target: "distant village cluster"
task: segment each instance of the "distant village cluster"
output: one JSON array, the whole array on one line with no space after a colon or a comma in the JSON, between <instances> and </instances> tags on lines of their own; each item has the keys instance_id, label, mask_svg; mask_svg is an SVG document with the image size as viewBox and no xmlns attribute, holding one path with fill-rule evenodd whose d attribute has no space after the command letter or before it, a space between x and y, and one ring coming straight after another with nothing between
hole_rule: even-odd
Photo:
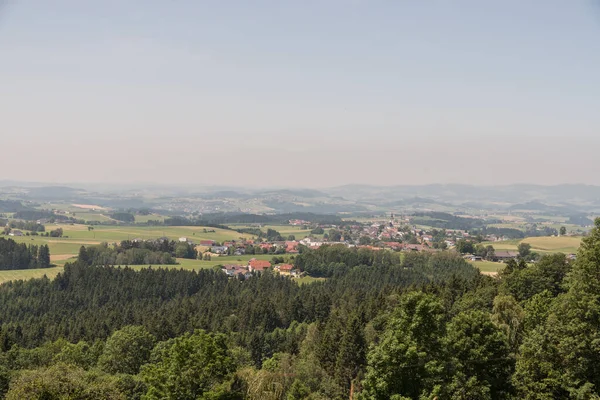
<instances>
[{"instance_id":1,"label":"distant village cluster","mask_svg":"<svg viewBox=\"0 0 600 400\"><path fill-rule=\"evenodd\" d=\"M222 271L229 276L234 277L242 276L249 278L253 273L271 269L285 276L300 277L302 272L293 266L293 256L307 249L315 250L325 245L339 245L351 248L366 248L372 250L384 250L412 252L433 252L451 249L455 249L461 252L465 258L477 261L484 259L502 262L519 257L519 253L515 251L489 251L484 255L479 255L474 251L464 251L456 248L462 243L495 242L507 239L493 234L475 237L465 230L451 229L420 229L415 226L411 226L409 218L394 219L393 213L389 221L347 225L340 226L315 224L308 221L295 219L289 221L289 225L312 230L311 234L298 240L292 235L285 240L270 240L266 238L237 240L232 240L219 243L213 240L201 240L196 244L186 237L180 237L179 241L195 245L201 257L206 260L222 256L240 256L252 254L263 255L290 255L286 262L276 263L254 258L243 264L228 264L222 266ZM282 238L277 231L278 238Z\"/></svg>"}]
</instances>

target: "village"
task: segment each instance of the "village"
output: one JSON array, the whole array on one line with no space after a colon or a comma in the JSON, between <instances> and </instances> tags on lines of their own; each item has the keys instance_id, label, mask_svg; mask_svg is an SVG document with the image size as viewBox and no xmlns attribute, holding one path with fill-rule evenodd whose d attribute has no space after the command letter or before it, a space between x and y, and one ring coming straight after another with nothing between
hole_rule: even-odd
<instances>
[{"instance_id":1,"label":"village","mask_svg":"<svg viewBox=\"0 0 600 400\"><path fill-rule=\"evenodd\" d=\"M408 218L395 219L393 213L388 221L378 221L367 223L344 225L321 225L302 220L289 220L289 226L311 228L311 234L301 239L297 239L292 235L285 240L271 240L264 238L225 241L220 243L213 240L200 240L197 244L185 236L178 241L195 245L201 259L214 261L217 257L252 255L273 255L272 260L252 258L245 262L222 264L221 271L231 277L249 278L255 274L270 269L282 275L294 278L303 276L302 271L294 267L294 256L308 249L315 250L323 246L343 246L349 248L364 248L377 251L412 252L422 252L457 251L470 261L484 261L505 262L519 257L519 251L495 251L489 243L505 241L509 238L492 234L472 236L467 230L426 228L411 226ZM279 239L283 238L275 231ZM486 243L485 247L479 243Z\"/></svg>"}]
</instances>

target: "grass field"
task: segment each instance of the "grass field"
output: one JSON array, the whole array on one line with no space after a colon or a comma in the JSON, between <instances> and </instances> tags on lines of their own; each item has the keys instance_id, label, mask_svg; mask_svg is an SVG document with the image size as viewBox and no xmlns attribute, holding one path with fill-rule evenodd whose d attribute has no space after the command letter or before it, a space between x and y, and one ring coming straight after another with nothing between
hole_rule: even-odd
<instances>
[{"instance_id":1,"label":"grass field","mask_svg":"<svg viewBox=\"0 0 600 400\"><path fill-rule=\"evenodd\" d=\"M0 283L15 280L26 280L36 278L42 278L45 274L48 278L53 279L57 274L63 270L63 267L58 267L39 269L18 270L0 271Z\"/></svg>"},{"instance_id":2,"label":"grass field","mask_svg":"<svg viewBox=\"0 0 600 400\"><path fill-rule=\"evenodd\" d=\"M204 227L148 227L126 226L96 226L91 232L86 225L53 224L46 227L48 231L62 227L64 237L60 238L33 236L14 237L14 241L35 245L48 244L52 255L65 255L69 254L76 255L82 245L96 245L104 242L113 243L137 238L146 239L154 239L164 236L176 241L179 237L186 237L193 241L198 242L205 239L220 242L228 240L239 239L243 236L250 239L252 235L242 235L234 231Z\"/></svg>"},{"instance_id":3,"label":"grass field","mask_svg":"<svg viewBox=\"0 0 600 400\"><path fill-rule=\"evenodd\" d=\"M576 253L581 243L581 237L573 237L566 236L562 237L533 237L524 239L523 242L531 244L533 250L537 251L571 253Z\"/></svg>"},{"instance_id":4,"label":"grass field","mask_svg":"<svg viewBox=\"0 0 600 400\"><path fill-rule=\"evenodd\" d=\"M576 237L564 236L562 237L531 237L520 240L515 240L492 242L484 242L483 245L492 245L496 250L509 251L516 251L518 246L522 242L529 243L531 246L533 251L540 253L555 253L560 252L568 254L569 253L576 253L581 243L581 237Z\"/></svg>"},{"instance_id":5,"label":"grass field","mask_svg":"<svg viewBox=\"0 0 600 400\"><path fill-rule=\"evenodd\" d=\"M152 265L151 268L169 268L191 270L207 269L218 265L233 264L246 265L251 258L255 258L265 260L271 260L273 255L245 255L243 256L235 256L215 257L210 261L186 259L176 259L179 264L173 265ZM74 258L52 261L56 266L51 268L18 270L0 271L0 284L12 280L26 280L36 278L42 278L45 274L48 278L52 279L63 270L64 264L74 260ZM308 283L322 278L318 278L304 277L298 279L299 283ZM151 267L148 265L136 265L128 267L136 270Z\"/></svg>"},{"instance_id":6,"label":"grass field","mask_svg":"<svg viewBox=\"0 0 600 400\"><path fill-rule=\"evenodd\" d=\"M314 277L309 276L306 276L302 277L293 279L300 284L308 284L316 282L321 282L326 280L326 278Z\"/></svg>"},{"instance_id":7,"label":"grass field","mask_svg":"<svg viewBox=\"0 0 600 400\"><path fill-rule=\"evenodd\" d=\"M505 264L503 263L487 261L472 261L471 264L478 268L482 273L493 274L498 272L502 269L504 268Z\"/></svg>"}]
</instances>

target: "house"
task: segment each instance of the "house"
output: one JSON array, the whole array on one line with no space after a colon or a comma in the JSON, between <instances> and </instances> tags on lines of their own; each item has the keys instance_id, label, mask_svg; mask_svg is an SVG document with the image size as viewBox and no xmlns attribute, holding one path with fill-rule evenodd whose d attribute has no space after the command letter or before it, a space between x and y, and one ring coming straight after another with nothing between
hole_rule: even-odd
<instances>
[{"instance_id":1,"label":"house","mask_svg":"<svg viewBox=\"0 0 600 400\"><path fill-rule=\"evenodd\" d=\"M299 242L295 241L286 241L285 243L286 249L286 253L298 253L298 248Z\"/></svg>"},{"instance_id":2,"label":"house","mask_svg":"<svg viewBox=\"0 0 600 400\"><path fill-rule=\"evenodd\" d=\"M265 249L269 250L274 247L273 244L269 243L261 243L259 246L260 248L264 250Z\"/></svg>"},{"instance_id":3,"label":"house","mask_svg":"<svg viewBox=\"0 0 600 400\"><path fill-rule=\"evenodd\" d=\"M180 237L179 240L179 242L188 242L188 239L185 237Z\"/></svg>"},{"instance_id":4,"label":"house","mask_svg":"<svg viewBox=\"0 0 600 400\"><path fill-rule=\"evenodd\" d=\"M478 256L471 256L471 261L482 261L482 257Z\"/></svg>"},{"instance_id":5,"label":"house","mask_svg":"<svg viewBox=\"0 0 600 400\"><path fill-rule=\"evenodd\" d=\"M212 254L213 253L221 255L226 254L227 254L229 248L226 246L212 246L210 250Z\"/></svg>"},{"instance_id":6,"label":"house","mask_svg":"<svg viewBox=\"0 0 600 400\"><path fill-rule=\"evenodd\" d=\"M518 252L512 251L495 251L495 258L499 261L505 261L513 259L516 259L518 256Z\"/></svg>"},{"instance_id":7,"label":"house","mask_svg":"<svg viewBox=\"0 0 600 400\"><path fill-rule=\"evenodd\" d=\"M9 236L16 236L18 237L23 236L23 232L19 230L12 230L9 234Z\"/></svg>"},{"instance_id":8,"label":"house","mask_svg":"<svg viewBox=\"0 0 600 400\"><path fill-rule=\"evenodd\" d=\"M198 243L202 246L206 246L211 247L215 245L217 243L213 240L202 240Z\"/></svg>"},{"instance_id":9,"label":"house","mask_svg":"<svg viewBox=\"0 0 600 400\"><path fill-rule=\"evenodd\" d=\"M227 276L232 277L238 277L240 273L241 274L243 275L247 278L251 276L251 274L248 270L246 266L238 265L223 265L222 270Z\"/></svg>"},{"instance_id":10,"label":"house","mask_svg":"<svg viewBox=\"0 0 600 400\"><path fill-rule=\"evenodd\" d=\"M234 253L235 256L240 256L245 254L246 253L246 249L242 247L238 248L237 248Z\"/></svg>"},{"instance_id":11,"label":"house","mask_svg":"<svg viewBox=\"0 0 600 400\"><path fill-rule=\"evenodd\" d=\"M259 260L255 258L254 258L249 261L248 265L248 269L252 272L261 272L271 267L271 263L269 261L265 260Z\"/></svg>"},{"instance_id":12,"label":"house","mask_svg":"<svg viewBox=\"0 0 600 400\"><path fill-rule=\"evenodd\" d=\"M280 274L283 275L290 276L294 268L293 265L289 264L284 264L277 267L276 267Z\"/></svg>"},{"instance_id":13,"label":"house","mask_svg":"<svg viewBox=\"0 0 600 400\"><path fill-rule=\"evenodd\" d=\"M404 246L404 250L409 251L422 251L426 249L426 246L422 245L414 244L405 244Z\"/></svg>"}]
</instances>

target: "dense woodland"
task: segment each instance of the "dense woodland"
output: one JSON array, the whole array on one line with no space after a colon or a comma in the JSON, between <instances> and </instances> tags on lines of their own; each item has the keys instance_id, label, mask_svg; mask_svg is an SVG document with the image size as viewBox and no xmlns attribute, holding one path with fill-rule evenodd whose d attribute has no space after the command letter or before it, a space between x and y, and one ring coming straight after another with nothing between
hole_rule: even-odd
<instances>
[{"instance_id":1,"label":"dense woodland","mask_svg":"<svg viewBox=\"0 0 600 400\"><path fill-rule=\"evenodd\" d=\"M43 245L39 246L33 245L27 245L23 243L17 243L13 240L0 237L0 270L13 270L22 269L45 268L50 267L50 253L48 245Z\"/></svg>"},{"instance_id":2,"label":"dense woodland","mask_svg":"<svg viewBox=\"0 0 600 400\"><path fill-rule=\"evenodd\" d=\"M330 247L315 251L307 250L298 258L305 269L322 270L328 280L304 285L269 272L240 281L213 270L192 271L155 269L136 270L72 263L55 280L41 279L0 285L0 390L7 399L297 399L461 399L597 399L600 381L600 220L595 230L585 239L575 263L561 254L546 256L534 264L509 262L498 279L482 275L452 252L409 254L402 258L377 252Z\"/></svg>"},{"instance_id":3,"label":"dense woodland","mask_svg":"<svg viewBox=\"0 0 600 400\"><path fill-rule=\"evenodd\" d=\"M84 265L91 266L128 265L168 265L177 263L175 257L193 259L197 258L197 252L192 244L185 242L177 242L166 239L161 239L153 241L123 241L118 245L109 247L106 243L98 246L84 247L80 249L78 260Z\"/></svg>"}]
</instances>

